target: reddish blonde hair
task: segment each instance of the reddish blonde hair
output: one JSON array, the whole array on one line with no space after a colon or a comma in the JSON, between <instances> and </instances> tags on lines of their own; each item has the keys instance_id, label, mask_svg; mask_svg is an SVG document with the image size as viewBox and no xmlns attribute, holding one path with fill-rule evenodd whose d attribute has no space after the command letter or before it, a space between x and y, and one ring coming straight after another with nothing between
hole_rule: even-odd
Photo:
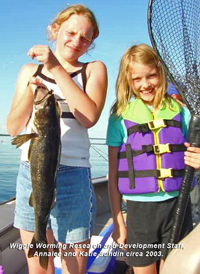
<instances>
[{"instance_id":1,"label":"reddish blonde hair","mask_svg":"<svg viewBox=\"0 0 200 274\"><path fill-rule=\"evenodd\" d=\"M60 27L62 24L64 22L69 19L70 16L74 14L81 15L85 16L92 25L93 27L93 32L92 43L99 35L99 29L97 21L93 12L84 5L80 4L74 4L76 5L71 5L66 8L57 14L52 23L48 26L47 31L48 40L50 41L55 39L52 29L53 26L56 25L60 28Z\"/></svg>"}]
</instances>

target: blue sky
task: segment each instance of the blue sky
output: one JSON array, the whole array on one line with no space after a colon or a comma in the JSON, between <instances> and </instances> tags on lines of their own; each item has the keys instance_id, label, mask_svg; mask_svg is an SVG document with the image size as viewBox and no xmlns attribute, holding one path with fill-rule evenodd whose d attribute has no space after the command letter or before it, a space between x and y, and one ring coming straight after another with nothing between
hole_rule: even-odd
<instances>
[{"instance_id":1,"label":"blue sky","mask_svg":"<svg viewBox=\"0 0 200 274\"><path fill-rule=\"evenodd\" d=\"M83 61L101 60L106 64L108 72L108 91L106 103L99 122L89 131L90 137L105 137L110 108L115 98L115 83L121 58L127 48L136 43L144 43L151 44L148 33L147 18L148 0L127 0L129 1L97 0L67 1L61 0L54 1L44 0L0 0L1 7L0 12L1 39L0 56L0 77L1 81L0 94L0 133L6 133L6 117L9 111L16 84L17 77L21 67L26 63L33 62L27 55L28 50L35 44L48 44L46 37L46 30L47 26L53 19L57 13L69 4L82 3L89 7L95 14L99 24L100 34L95 43L95 49L92 50L81 59Z\"/></svg>"}]
</instances>

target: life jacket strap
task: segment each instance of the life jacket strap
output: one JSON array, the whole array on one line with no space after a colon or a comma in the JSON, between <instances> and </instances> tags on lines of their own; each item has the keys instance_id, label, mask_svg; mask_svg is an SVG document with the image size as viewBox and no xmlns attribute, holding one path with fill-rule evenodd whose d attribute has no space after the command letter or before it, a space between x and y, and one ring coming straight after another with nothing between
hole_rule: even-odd
<instances>
[{"instance_id":1,"label":"life jacket strap","mask_svg":"<svg viewBox=\"0 0 200 274\"><path fill-rule=\"evenodd\" d=\"M131 158L142 154L145 153L163 154L164 153L179 152L187 150L184 144L172 144L166 143L168 144L150 145L142 145L142 149L140 150L131 150ZM127 158L127 154L125 150L124 152L119 152L118 155L118 159L120 159Z\"/></svg>"},{"instance_id":2,"label":"life jacket strap","mask_svg":"<svg viewBox=\"0 0 200 274\"><path fill-rule=\"evenodd\" d=\"M130 144L126 144L126 156L128 164L128 170L129 184L131 189L134 189L135 187L135 183L134 170L132 158L132 153L131 146Z\"/></svg>"},{"instance_id":3,"label":"life jacket strap","mask_svg":"<svg viewBox=\"0 0 200 274\"><path fill-rule=\"evenodd\" d=\"M185 145L183 144L172 144L166 143L168 144L149 145L143 145L142 147L142 151L147 153L149 152L153 152L155 154L161 154L165 153L178 152L185 151L186 149Z\"/></svg>"},{"instance_id":4,"label":"life jacket strap","mask_svg":"<svg viewBox=\"0 0 200 274\"><path fill-rule=\"evenodd\" d=\"M133 156L134 157L142 154L145 152L142 150L131 150L131 160ZM119 152L118 155L118 159L122 159L127 158L127 156L126 151L122 152Z\"/></svg>"},{"instance_id":5,"label":"life jacket strap","mask_svg":"<svg viewBox=\"0 0 200 274\"><path fill-rule=\"evenodd\" d=\"M164 119L159 119L157 120L153 120L147 123L148 124L148 128L151 130L154 130L160 128L167 127L167 125Z\"/></svg>"},{"instance_id":6,"label":"life jacket strap","mask_svg":"<svg viewBox=\"0 0 200 274\"><path fill-rule=\"evenodd\" d=\"M147 123L135 125L129 128L128 127L127 133L129 137L130 134L137 133L135 132L143 133L161 128L168 127L168 126L181 128L181 123L180 121L172 120L159 119L157 120L153 120Z\"/></svg>"},{"instance_id":7,"label":"life jacket strap","mask_svg":"<svg viewBox=\"0 0 200 274\"><path fill-rule=\"evenodd\" d=\"M137 178L154 177L158 179L170 178L177 177L182 177L184 173L184 169L179 170L168 168L170 169L162 169L148 170L144 170L134 171L134 177ZM118 177L123 178L129 178L129 172L127 171L118 171Z\"/></svg>"}]
</instances>

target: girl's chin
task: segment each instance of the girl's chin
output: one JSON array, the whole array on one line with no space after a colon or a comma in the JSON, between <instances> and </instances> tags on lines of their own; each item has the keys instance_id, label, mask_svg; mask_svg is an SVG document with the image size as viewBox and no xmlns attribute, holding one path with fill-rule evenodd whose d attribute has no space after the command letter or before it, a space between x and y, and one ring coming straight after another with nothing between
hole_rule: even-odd
<instances>
[{"instance_id":1,"label":"girl's chin","mask_svg":"<svg viewBox=\"0 0 200 274\"><path fill-rule=\"evenodd\" d=\"M141 99L145 101L145 102L149 102L149 103L153 101L154 97L154 95L149 93L150 94L140 94Z\"/></svg>"}]
</instances>

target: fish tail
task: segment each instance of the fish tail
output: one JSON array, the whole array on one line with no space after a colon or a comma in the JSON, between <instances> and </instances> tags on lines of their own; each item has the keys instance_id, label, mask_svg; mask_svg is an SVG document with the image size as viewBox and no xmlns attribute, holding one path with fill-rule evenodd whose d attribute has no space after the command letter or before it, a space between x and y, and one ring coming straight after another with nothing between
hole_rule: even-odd
<instances>
[{"instance_id":1,"label":"fish tail","mask_svg":"<svg viewBox=\"0 0 200 274\"><path fill-rule=\"evenodd\" d=\"M46 256L41 256L40 255L39 260L41 267L45 269L46 271L48 267L48 255Z\"/></svg>"},{"instance_id":2,"label":"fish tail","mask_svg":"<svg viewBox=\"0 0 200 274\"><path fill-rule=\"evenodd\" d=\"M33 235L33 238L31 244L31 246L33 247L29 248L28 254L28 258L39 256L39 260L41 267L45 269L45 271L48 267L48 252L47 241L43 242L42 243L37 241Z\"/></svg>"},{"instance_id":3,"label":"fish tail","mask_svg":"<svg viewBox=\"0 0 200 274\"><path fill-rule=\"evenodd\" d=\"M16 145L16 148L20 147L22 145L31 139L38 136L36 133L33 133L29 134L19 135L13 138L11 142L12 145Z\"/></svg>"}]
</instances>

